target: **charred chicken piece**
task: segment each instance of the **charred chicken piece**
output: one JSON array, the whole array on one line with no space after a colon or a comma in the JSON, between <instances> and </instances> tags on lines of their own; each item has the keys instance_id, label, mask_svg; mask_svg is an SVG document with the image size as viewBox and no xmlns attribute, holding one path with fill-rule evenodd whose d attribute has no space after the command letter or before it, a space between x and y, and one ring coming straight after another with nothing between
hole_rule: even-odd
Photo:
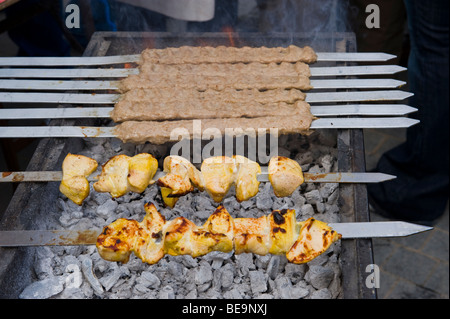
<instances>
[{"instance_id":1,"label":"charred chicken piece","mask_svg":"<svg viewBox=\"0 0 450 319\"><path fill-rule=\"evenodd\" d=\"M204 190L204 184L203 177L199 170L191 163L186 159L180 156L169 156L164 159L163 170L168 174L158 179L157 183L161 188L162 197L166 205L173 208L179 196L181 196L193 191L195 187L202 191Z\"/></svg>"},{"instance_id":2,"label":"charred chicken piece","mask_svg":"<svg viewBox=\"0 0 450 319\"><path fill-rule=\"evenodd\" d=\"M237 155L233 156L237 170L236 178L235 179L236 197L238 202L246 201L257 194L259 190L259 185L260 183L257 179L257 175L261 173L261 168L259 164L243 156Z\"/></svg>"},{"instance_id":3,"label":"charred chicken piece","mask_svg":"<svg viewBox=\"0 0 450 319\"><path fill-rule=\"evenodd\" d=\"M330 228L326 223L317 220L313 218L309 218L308 220L298 223L298 227L300 227L299 236L286 255L287 259L291 262L297 264L309 262L326 251L330 245L341 238L342 236Z\"/></svg>"},{"instance_id":4,"label":"charred chicken piece","mask_svg":"<svg viewBox=\"0 0 450 319\"><path fill-rule=\"evenodd\" d=\"M149 203L145 205L146 214L142 222L122 218L105 227L97 239L97 248L100 256L106 260L127 263L132 252L145 263L155 264L167 254L174 256L181 255L202 256L213 251L229 252L235 249L235 254L246 253L253 253L261 255L272 254L286 254L288 261L299 264L309 262L324 252L342 236L330 228L327 224L311 218L303 222L295 222L295 210L277 210L268 215L257 218L241 218L233 219L223 206L219 206L215 212L210 216L203 226L197 226L182 216L166 222L164 218L156 209L154 205Z\"/></svg>"},{"instance_id":5,"label":"charred chicken piece","mask_svg":"<svg viewBox=\"0 0 450 319\"><path fill-rule=\"evenodd\" d=\"M89 195L90 189L87 177L93 173L98 168L98 163L94 159L81 155L77 155L69 153L63 161L62 166L63 177L59 188L61 192L76 204L81 205L85 198Z\"/></svg>"},{"instance_id":6,"label":"charred chicken piece","mask_svg":"<svg viewBox=\"0 0 450 319\"><path fill-rule=\"evenodd\" d=\"M277 197L283 197L290 196L304 181L303 173L301 168L299 164L294 160L281 156L276 156L271 158L269 162L268 168L268 172L269 180L273 188L274 192Z\"/></svg>"},{"instance_id":7,"label":"charred chicken piece","mask_svg":"<svg viewBox=\"0 0 450 319\"><path fill-rule=\"evenodd\" d=\"M151 154L143 153L131 157L122 154L113 157L102 166L102 171L98 181L93 186L97 192L109 192L113 198L116 198L122 196L131 191L139 193L143 192L146 188L151 183L152 179L155 174L158 167L158 162Z\"/></svg>"}]
</instances>

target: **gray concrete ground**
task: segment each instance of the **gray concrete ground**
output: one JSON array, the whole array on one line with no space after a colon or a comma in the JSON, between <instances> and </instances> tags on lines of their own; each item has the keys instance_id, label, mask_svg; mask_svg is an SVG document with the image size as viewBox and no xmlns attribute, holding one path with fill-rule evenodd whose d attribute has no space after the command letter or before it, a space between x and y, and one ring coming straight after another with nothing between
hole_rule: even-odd
<instances>
[{"instance_id":1,"label":"gray concrete ground","mask_svg":"<svg viewBox=\"0 0 450 319\"><path fill-rule=\"evenodd\" d=\"M374 262L380 267L380 287L377 291L379 299L410 299L449 298L449 209L448 204L445 213L436 223L431 231L403 238L373 239ZM366 165L367 170L373 169L379 158L384 152L401 143L405 140L405 129L379 130L367 129L364 133L365 137ZM387 219L371 212L371 221L381 221Z\"/></svg>"}]
</instances>

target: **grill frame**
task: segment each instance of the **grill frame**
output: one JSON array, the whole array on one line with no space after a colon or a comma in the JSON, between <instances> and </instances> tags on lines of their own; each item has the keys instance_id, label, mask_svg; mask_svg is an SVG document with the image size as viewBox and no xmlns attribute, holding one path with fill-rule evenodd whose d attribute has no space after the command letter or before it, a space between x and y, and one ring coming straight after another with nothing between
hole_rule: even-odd
<instances>
[{"instance_id":1,"label":"grill frame","mask_svg":"<svg viewBox=\"0 0 450 319\"><path fill-rule=\"evenodd\" d=\"M125 32L95 32L82 56L96 56L130 54L138 52L147 46L162 48L169 46L192 45L230 45L230 41L236 46L248 45L253 46L284 46L295 43L300 46L311 45L316 51L327 52L356 52L356 39L354 33L329 33L319 34L297 33L273 33L269 34L257 33L183 33ZM0 230L41 229L45 228L45 221L54 209L59 194L58 183L20 183L17 188L7 209L0 219ZM342 274L342 299L376 299L376 290L365 287L365 279L369 274L365 273L366 266L373 263L372 239L342 240L340 257ZM0 248L0 298L17 298L23 289L32 282L32 264L36 248L30 247L24 248ZM39 143L26 169L30 171L55 170L59 169L65 156L69 152L75 153L83 148L83 142L76 138L44 138ZM338 168L340 172L365 172L364 141L363 130L358 129L337 130ZM369 222L368 198L365 185L355 184L339 185L339 201L341 222ZM89 119L91 120L52 120L49 125L103 125L110 120ZM344 63L324 63L323 66L348 65Z\"/></svg>"}]
</instances>

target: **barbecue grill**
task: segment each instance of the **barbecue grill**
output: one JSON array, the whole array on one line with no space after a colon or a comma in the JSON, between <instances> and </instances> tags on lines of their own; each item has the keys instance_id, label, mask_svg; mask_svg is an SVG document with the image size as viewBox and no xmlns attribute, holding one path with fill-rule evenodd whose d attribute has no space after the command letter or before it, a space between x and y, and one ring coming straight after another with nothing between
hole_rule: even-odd
<instances>
[{"instance_id":1,"label":"barbecue grill","mask_svg":"<svg viewBox=\"0 0 450 319\"><path fill-rule=\"evenodd\" d=\"M137 53L150 46L154 48L178 47L183 45L200 46L215 46L219 45L284 47L293 44L300 46L311 45L319 55L319 61L311 67L313 91L307 93L312 109L320 119L313 122L312 128L334 140L337 148L338 172L365 172L363 133L364 127L406 127L416 123L405 115L415 110L401 104L380 104L386 101L402 101L411 94L397 89L405 83L399 81L374 79L367 80L354 78L370 74L383 74L387 76L405 69L395 66L357 66L358 58L346 60L344 53L356 52L356 42L353 33L302 34L216 33L191 34L108 32L97 32L92 37L82 57L122 56L117 62L108 61L106 67L80 65L83 58L75 60L79 67L71 68L47 66L38 71L28 71L24 69L14 69L10 61L11 70L0 69L2 87L11 92L0 92L0 98L5 102L25 103L39 101L59 104L57 108L28 110L1 110L3 118L51 118L47 127L12 127L2 128L0 137L42 137L26 171L58 171L65 156L69 153L79 153L90 139L102 137L114 139L109 112L117 96L115 91L117 79L137 71L133 68L124 68L124 63L135 62ZM0 223L0 230L47 229L46 221L57 219L56 213L59 194L58 183L20 183ZM366 266L373 263L371 239L354 239L342 241L340 254L342 298L376 298L376 289L365 286ZM16 298L33 280L32 264L37 250L32 247L0 248L0 297L5 298ZM365 185L361 183L339 185L340 222L369 222L368 202ZM386 55L362 56L362 62L375 58L390 59ZM54 76L60 79L45 83L41 78ZM72 105L81 103L91 107L73 108ZM126 144L122 148L132 149L136 146ZM18 77L32 79L20 83ZM27 61L16 60L23 67Z\"/></svg>"}]
</instances>

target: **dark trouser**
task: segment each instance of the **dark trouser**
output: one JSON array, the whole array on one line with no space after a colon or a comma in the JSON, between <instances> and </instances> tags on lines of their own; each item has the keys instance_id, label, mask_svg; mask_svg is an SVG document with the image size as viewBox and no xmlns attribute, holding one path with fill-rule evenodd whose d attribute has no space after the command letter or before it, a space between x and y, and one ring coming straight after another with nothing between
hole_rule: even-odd
<instances>
[{"instance_id":1,"label":"dark trouser","mask_svg":"<svg viewBox=\"0 0 450 319\"><path fill-rule=\"evenodd\" d=\"M449 189L449 22L448 18L449 10L449 0L418 1L414 0L405 0L411 45L411 50L408 65L410 91L415 94L410 100L410 105L420 110L411 116L420 120L419 124L408 129L406 142L383 155L375 170L398 176L393 180L385 183L369 185L368 190L370 195L377 203L383 209L395 217L407 220L424 221L433 220L442 214L448 201Z\"/></svg>"}]
</instances>

